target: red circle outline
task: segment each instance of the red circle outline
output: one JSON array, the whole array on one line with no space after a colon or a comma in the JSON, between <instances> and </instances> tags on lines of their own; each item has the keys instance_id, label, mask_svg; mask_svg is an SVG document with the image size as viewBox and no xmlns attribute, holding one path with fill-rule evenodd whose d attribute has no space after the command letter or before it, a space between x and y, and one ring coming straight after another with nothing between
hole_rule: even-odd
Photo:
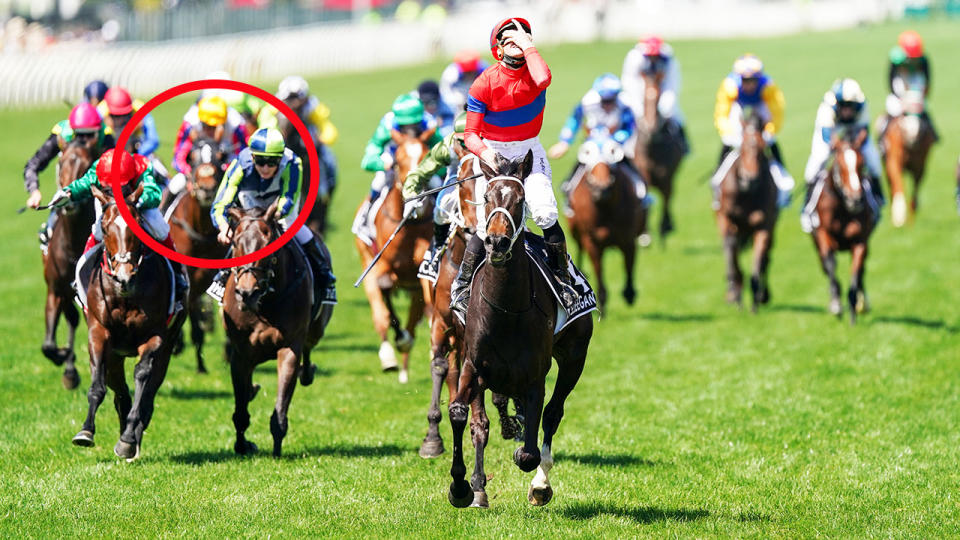
<instances>
[{"instance_id":1,"label":"red circle outline","mask_svg":"<svg viewBox=\"0 0 960 540\"><path fill-rule=\"evenodd\" d=\"M211 259L189 256L167 248L148 234L133 217L123 197L115 199L120 214L128 226L140 240L156 252L173 260L189 266L217 269L230 268L255 262L274 253L293 238L299 229L304 226L317 199L319 176L319 158L312 137L304 123L295 112L281 100L272 94L255 86L238 81L205 79L184 83L165 90L151 99L138 109L119 135L115 148L125 148L127 141L146 115L160 104L187 92L209 89L224 89L240 91L264 100L275 107L292 122L302 140L312 142L307 144L308 162L311 171L308 193L302 209L293 224L278 238L266 246L247 255L225 259ZM111 164L111 176L109 180L113 193L122 193L119 165L120 152L114 152Z\"/></svg>"}]
</instances>

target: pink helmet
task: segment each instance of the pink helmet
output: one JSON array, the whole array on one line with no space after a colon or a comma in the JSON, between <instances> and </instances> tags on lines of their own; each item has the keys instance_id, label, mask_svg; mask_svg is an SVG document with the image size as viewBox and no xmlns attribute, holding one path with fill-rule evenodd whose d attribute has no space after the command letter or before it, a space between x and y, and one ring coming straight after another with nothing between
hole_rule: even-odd
<instances>
[{"instance_id":1,"label":"pink helmet","mask_svg":"<svg viewBox=\"0 0 960 540\"><path fill-rule=\"evenodd\" d=\"M663 40L658 36L654 35L646 38L641 41L641 47L645 56L653 56L660 55L663 47Z\"/></svg>"},{"instance_id":2,"label":"pink helmet","mask_svg":"<svg viewBox=\"0 0 960 540\"><path fill-rule=\"evenodd\" d=\"M94 106L88 103L82 103L75 106L71 111L69 118L69 125L74 132L92 132L99 131L101 127L101 119L99 114Z\"/></svg>"},{"instance_id":3,"label":"pink helmet","mask_svg":"<svg viewBox=\"0 0 960 540\"><path fill-rule=\"evenodd\" d=\"M133 111L133 107L132 98L127 90L121 87L114 87L110 88L106 93L104 99L107 105L108 109L110 115L125 115Z\"/></svg>"}]
</instances>

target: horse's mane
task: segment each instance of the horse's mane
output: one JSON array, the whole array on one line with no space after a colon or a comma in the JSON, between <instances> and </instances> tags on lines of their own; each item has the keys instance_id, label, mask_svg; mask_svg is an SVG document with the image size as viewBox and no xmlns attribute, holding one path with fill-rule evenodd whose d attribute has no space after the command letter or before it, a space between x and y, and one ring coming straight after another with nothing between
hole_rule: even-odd
<instances>
[{"instance_id":1,"label":"horse's mane","mask_svg":"<svg viewBox=\"0 0 960 540\"><path fill-rule=\"evenodd\" d=\"M756 108L747 106L743 110L743 121L745 125L751 125L758 130L763 130L763 120Z\"/></svg>"}]
</instances>

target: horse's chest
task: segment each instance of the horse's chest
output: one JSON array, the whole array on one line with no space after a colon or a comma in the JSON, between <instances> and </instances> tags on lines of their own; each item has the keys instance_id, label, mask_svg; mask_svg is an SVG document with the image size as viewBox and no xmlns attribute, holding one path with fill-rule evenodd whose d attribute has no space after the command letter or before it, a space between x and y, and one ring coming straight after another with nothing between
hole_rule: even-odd
<instances>
[{"instance_id":1,"label":"horse's chest","mask_svg":"<svg viewBox=\"0 0 960 540\"><path fill-rule=\"evenodd\" d=\"M284 335L282 331L276 327L260 325L254 328L250 334L248 339L251 346L256 347L279 347L284 341Z\"/></svg>"}]
</instances>

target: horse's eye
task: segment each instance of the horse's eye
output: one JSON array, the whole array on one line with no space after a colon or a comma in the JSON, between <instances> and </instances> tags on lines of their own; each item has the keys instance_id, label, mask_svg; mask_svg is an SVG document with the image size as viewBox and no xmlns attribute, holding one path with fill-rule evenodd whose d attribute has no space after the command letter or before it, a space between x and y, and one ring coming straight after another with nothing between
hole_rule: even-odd
<instances>
[{"instance_id":1,"label":"horse's eye","mask_svg":"<svg viewBox=\"0 0 960 540\"><path fill-rule=\"evenodd\" d=\"M276 258L275 256L271 258L271 264L276 264L277 262L277 256Z\"/></svg>"}]
</instances>

